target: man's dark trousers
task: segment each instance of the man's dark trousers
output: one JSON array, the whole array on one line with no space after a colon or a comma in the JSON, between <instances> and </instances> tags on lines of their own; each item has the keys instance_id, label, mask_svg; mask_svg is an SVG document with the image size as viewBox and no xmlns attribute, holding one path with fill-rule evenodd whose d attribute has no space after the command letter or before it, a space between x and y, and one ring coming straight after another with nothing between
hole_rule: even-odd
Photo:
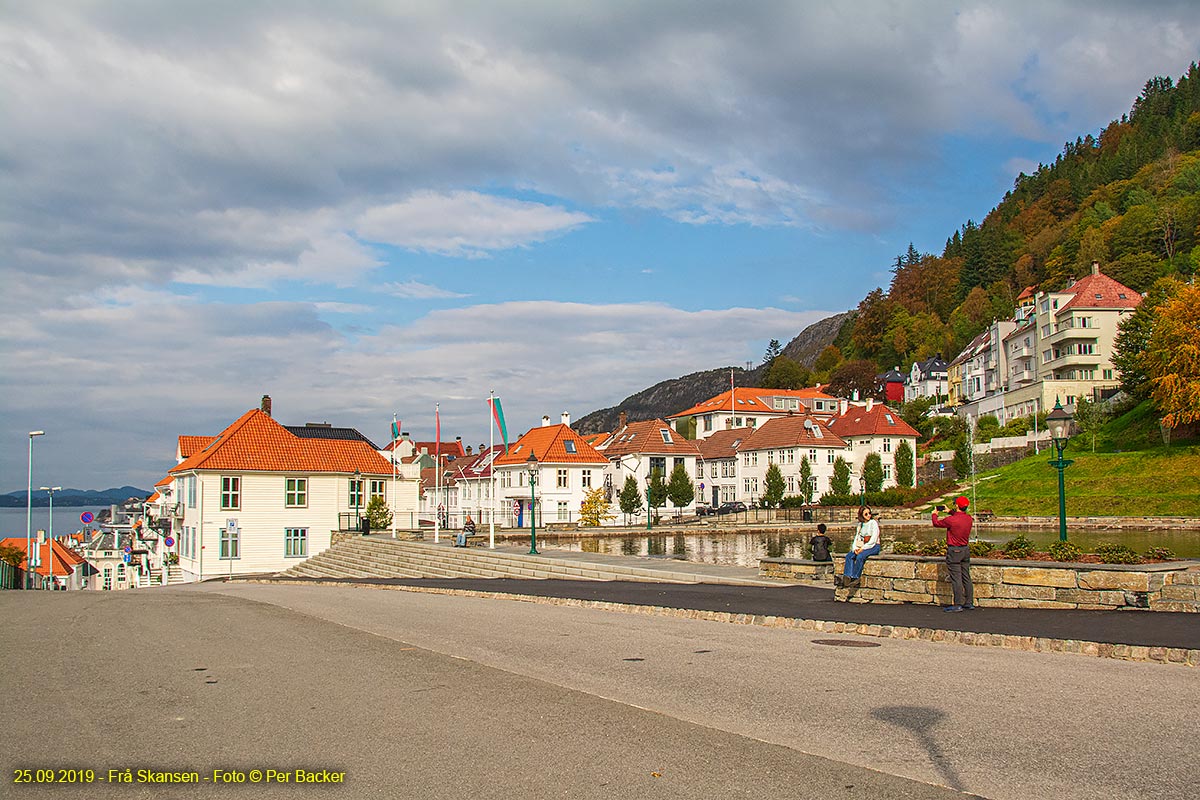
<instances>
[{"instance_id":1,"label":"man's dark trousers","mask_svg":"<svg viewBox=\"0 0 1200 800\"><path fill-rule=\"evenodd\" d=\"M973 606L973 585L970 575L970 550L968 546L947 546L946 561L953 593L953 603L957 606Z\"/></svg>"}]
</instances>

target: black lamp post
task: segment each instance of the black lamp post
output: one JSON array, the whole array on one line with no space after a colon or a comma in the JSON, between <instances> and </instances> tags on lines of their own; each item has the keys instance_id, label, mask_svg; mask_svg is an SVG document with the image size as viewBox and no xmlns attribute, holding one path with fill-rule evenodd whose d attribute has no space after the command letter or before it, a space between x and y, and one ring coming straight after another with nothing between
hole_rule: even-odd
<instances>
[{"instance_id":1,"label":"black lamp post","mask_svg":"<svg viewBox=\"0 0 1200 800\"><path fill-rule=\"evenodd\" d=\"M531 546L529 554L534 555L540 554L536 547L536 500L535 489L540 465L535 453L532 450L529 457L526 461L531 492L530 513L531 541Z\"/></svg>"},{"instance_id":2,"label":"black lamp post","mask_svg":"<svg viewBox=\"0 0 1200 800\"><path fill-rule=\"evenodd\" d=\"M353 485L354 491L355 523L355 529L361 530L361 523L359 509L361 501L362 486L361 483L361 473L357 468L354 474L354 481Z\"/></svg>"},{"instance_id":3,"label":"black lamp post","mask_svg":"<svg viewBox=\"0 0 1200 800\"><path fill-rule=\"evenodd\" d=\"M860 475L859 481L860 485L860 508L865 507L865 475Z\"/></svg>"},{"instance_id":4,"label":"black lamp post","mask_svg":"<svg viewBox=\"0 0 1200 800\"><path fill-rule=\"evenodd\" d=\"M1065 505L1065 486L1064 473L1066 468L1072 464L1073 460L1064 460L1063 453L1069 439L1068 429L1072 418L1062 407L1056 398L1056 405L1052 411L1047 417L1047 424L1051 432L1052 440L1057 452L1057 459L1047 462L1058 471L1059 525L1060 541L1067 541Z\"/></svg>"}]
</instances>

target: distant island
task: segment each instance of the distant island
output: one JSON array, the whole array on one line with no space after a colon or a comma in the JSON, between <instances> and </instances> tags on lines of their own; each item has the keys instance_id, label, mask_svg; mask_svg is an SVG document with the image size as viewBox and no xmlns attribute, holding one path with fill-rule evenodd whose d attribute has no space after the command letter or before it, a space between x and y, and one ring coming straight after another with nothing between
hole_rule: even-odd
<instances>
[{"instance_id":1,"label":"distant island","mask_svg":"<svg viewBox=\"0 0 1200 800\"><path fill-rule=\"evenodd\" d=\"M103 490L85 490L65 488L54 493L54 505L58 507L101 506L121 503L132 497L144 498L149 496L152 492L132 486L116 487ZM0 495L0 508L26 507L27 501L25 489ZM32 503L32 507L49 507L50 498L47 492L34 488Z\"/></svg>"}]
</instances>

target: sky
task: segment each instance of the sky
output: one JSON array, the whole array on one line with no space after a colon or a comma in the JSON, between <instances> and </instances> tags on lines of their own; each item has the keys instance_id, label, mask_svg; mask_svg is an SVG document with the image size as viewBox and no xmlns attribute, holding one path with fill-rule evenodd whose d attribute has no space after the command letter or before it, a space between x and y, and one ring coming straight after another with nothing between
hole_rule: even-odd
<instances>
[{"instance_id":1,"label":"sky","mask_svg":"<svg viewBox=\"0 0 1200 800\"><path fill-rule=\"evenodd\" d=\"M699 370L759 361L770 338L786 342L815 320L854 307L870 289L888 284L890 263L909 246L935 253L965 221L984 217L1017 177L1125 112L1150 76L1180 76L1200 53L1200 4L1188 2L706 2L702 0L465 2L19 1L0 4L0 444L0 492L25 489L30 430L46 430L34 443L33 485L149 487L173 465L177 434L215 434L269 393L280 422L329 421L386 443L393 413L416 439L432 439L435 403L440 403L443 437L488 441L488 391L501 396L512 435L566 411L576 419L662 380Z\"/></svg>"}]
</instances>

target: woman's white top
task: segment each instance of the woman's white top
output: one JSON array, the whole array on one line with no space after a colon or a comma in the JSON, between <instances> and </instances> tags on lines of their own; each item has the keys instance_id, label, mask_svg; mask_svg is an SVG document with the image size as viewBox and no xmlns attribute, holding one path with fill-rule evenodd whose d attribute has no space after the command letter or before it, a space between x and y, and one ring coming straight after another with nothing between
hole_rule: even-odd
<instances>
[{"instance_id":1,"label":"woman's white top","mask_svg":"<svg viewBox=\"0 0 1200 800\"><path fill-rule=\"evenodd\" d=\"M852 550L866 550L880 543L880 533L877 521L873 518L864 522L858 524L854 540L852 546Z\"/></svg>"}]
</instances>

